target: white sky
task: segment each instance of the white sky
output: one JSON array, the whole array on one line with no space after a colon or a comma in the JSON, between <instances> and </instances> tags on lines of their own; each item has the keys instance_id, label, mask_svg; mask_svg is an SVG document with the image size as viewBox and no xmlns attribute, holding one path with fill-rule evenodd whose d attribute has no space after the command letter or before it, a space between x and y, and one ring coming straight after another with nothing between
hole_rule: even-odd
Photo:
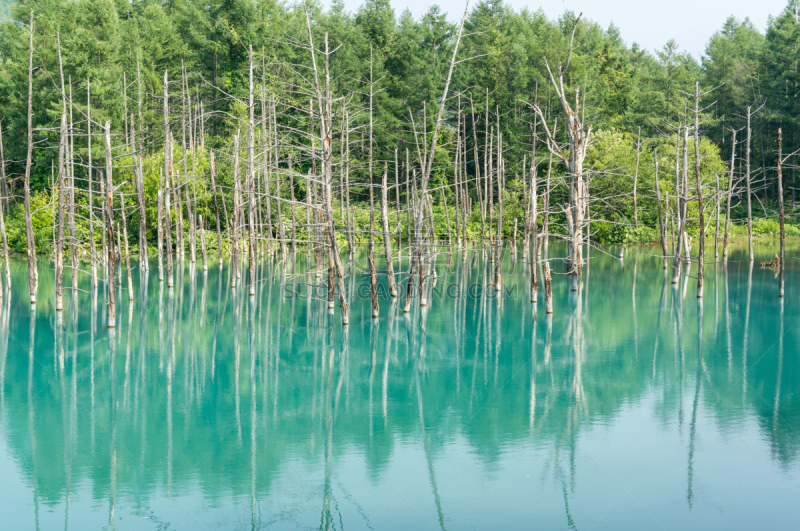
<instances>
[{"instance_id":1,"label":"white sky","mask_svg":"<svg viewBox=\"0 0 800 531\"><path fill-rule=\"evenodd\" d=\"M720 29L728 16L733 15L739 19L749 18L762 33L766 28L769 15L777 15L787 4L787 0L552 0L546 1L504 0L518 11L526 7L534 12L541 6L550 19L556 19L566 8L575 11L607 28L612 21L620 30L627 45L635 42L650 51L662 48L669 39L674 38L682 49L690 52L698 58L704 53L706 45L711 35ZM448 14L451 20L459 19L464 10L465 0L390 0L397 17L407 6L417 18L436 2ZM355 11L362 2L358 0L344 0L348 11Z\"/></svg>"}]
</instances>

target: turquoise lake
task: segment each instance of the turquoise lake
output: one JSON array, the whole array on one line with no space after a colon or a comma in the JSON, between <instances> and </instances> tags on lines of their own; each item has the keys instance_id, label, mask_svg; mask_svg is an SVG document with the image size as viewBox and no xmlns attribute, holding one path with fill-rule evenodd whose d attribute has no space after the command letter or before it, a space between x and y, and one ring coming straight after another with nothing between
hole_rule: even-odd
<instances>
[{"instance_id":1,"label":"turquoise lake","mask_svg":"<svg viewBox=\"0 0 800 531\"><path fill-rule=\"evenodd\" d=\"M391 300L381 272L380 318L372 320L365 253L355 257L355 272L347 279L352 323L343 330L339 308L330 314L325 299L325 280L305 273L305 252L290 262L264 260L258 267L257 296L230 287L231 268L179 262L173 291L160 282L154 261L148 274L134 267L134 302L118 287L116 329L107 330L105 288L93 292L88 275L80 274L80 292L65 291L63 316L54 312L52 263L39 263L39 303L33 312L27 298L26 262L12 259L12 286L0 306L0 529L351 529L355 530L484 529L698 529L800 529L800 275L797 247L789 247L785 299L779 299L775 273L758 265L773 258L777 246L763 244L752 266L743 247L734 247L729 264L707 264L704 300L695 298L696 266L674 286L654 247L629 247L623 264L616 249L593 251L578 292L570 292L568 276L553 276L554 315L545 315L543 281L537 305L530 302L528 266L505 255L502 293L490 290L491 267L470 249L466 261L439 255L428 304L403 315L402 300ZM551 259L565 254L559 246L550 247ZM563 263L552 260L556 274L564 271ZM309 281L320 288L309 296Z\"/></svg>"}]
</instances>

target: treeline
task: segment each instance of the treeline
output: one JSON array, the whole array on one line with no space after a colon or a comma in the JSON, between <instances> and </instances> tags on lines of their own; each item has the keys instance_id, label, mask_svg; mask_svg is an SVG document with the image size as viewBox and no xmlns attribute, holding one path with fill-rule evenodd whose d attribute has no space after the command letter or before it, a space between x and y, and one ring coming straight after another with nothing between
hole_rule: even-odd
<instances>
[{"instance_id":1,"label":"treeline","mask_svg":"<svg viewBox=\"0 0 800 531\"><path fill-rule=\"evenodd\" d=\"M306 36L306 7L309 11L314 42L321 48L325 34L331 46L331 91L340 109L335 117L349 134L333 140L347 144L352 173L348 199L359 205L369 200L368 177L399 158L401 182L408 154L412 166L431 139L458 27L435 4L416 21L408 10L397 15L386 0L368 0L353 14L338 0L326 11L320 4L246 0L206 3L194 1L21 0L10 6L10 19L0 25L0 114L4 152L2 189L13 232L13 206L20 204L27 146L28 21L31 8L34 15L33 148L30 180L35 214L52 202L59 147L62 99L70 98L73 154L78 181L86 179L89 150L87 115L98 125L110 121L115 145L130 144L131 118L135 120L147 180L157 182L164 143L164 80L167 73L173 132L188 127L187 142L203 148L195 175L208 174L208 149L231 151L235 132L246 130L249 47L256 55L256 113L276 112L276 129L286 145L309 144L312 155L290 147L280 153L281 165L290 160L296 173L316 172L310 131L319 126L310 102L311 59ZM604 150L589 151L587 163L606 171L600 188L624 192L598 202L593 218L612 222L597 237L620 239L618 227L640 224L654 228L658 225L649 153L635 169L633 161L656 145L674 145L678 126L690 122L696 80L703 90L701 137L710 141L704 161L727 187L731 128L739 129L735 177L744 172L744 114L753 107L750 161L753 168L752 194L761 195L764 217L776 199L776 147L778 126L783 128L785 154L798 148L797 45L800 29L793 0L762 35L748 22L731 18L711 40L700 64L673 41L653 54L635 45L626 46L618 29L583 20L577 27L566 83L570 93L579 88L584 123L591 125ZM515 11L501 1L482 1L472 6L467 17L435 159L432 182L452 186L458 135L465 143L461 161L472 178L487 168L489 139L502 137L507 192L522 203L524 161L531 159L535 122L531 104L539 102L552 126L566 121L544 66L566 61L575 14L568 12L554 22L539 11ZM551 166L542 143L535 161L539 173L564 174L567 170L557 159ZM795 165L785 167L784 190L794 203ZM307 194L304 181L278 184L301 201ZM52 228L39 221L37 244L53 241ZM220 166L220 185L232 187L232 163ZM122 182L131 159L119 158L115 181ZM211 196L200 196L200 212L213 217ZM102 160L103 140L98 136L92 145L94 161ZM10 235L12 248L20 251L25 239ZM478 188L468 189L471 204L481 200ZM56 34L60 36L62 68L59 64ZM68 94L60 93L62 72ZM450 188L443 201L456 201ZM260 109L263 91L267 110ZM442 197L432 197L439 208Z\"/></svg>"}]
</instances>

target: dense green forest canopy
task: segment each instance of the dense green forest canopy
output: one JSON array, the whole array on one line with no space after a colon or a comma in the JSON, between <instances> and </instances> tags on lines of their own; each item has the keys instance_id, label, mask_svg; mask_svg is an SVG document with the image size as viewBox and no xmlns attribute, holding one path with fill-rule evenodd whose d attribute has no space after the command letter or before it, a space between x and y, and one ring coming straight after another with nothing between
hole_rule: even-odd
<instances>
[{"instance_id":1,"label":"dense green forest canopy","mask_svg":"<svg viewBox=\"0 0 800 531\"><path fill-rule=\"evenodd\" d=\"M388 0L367 0L352 14L337 0L326 10L317 2L286 3L269 0L224 0L210 4L193 0L19 0L11 5L9 18L0 24L0 101L5 165L12 205L20 201L27 146L28 20L31 9L34 17L33 125L35 126L31 188L42 195L51 190L58 151L58 126L62 103L56 34L60 36L63 68L78 134L74 151L84 167L89 155L86 137L87 88L91 84L91 119L99 125L110 119L117 144L125 142L127 118L137 112L139 74L143 107L139 136L144 138L148 180L157 185L159 158L163 161L163 84L165 71L170 79L173 131L181 129L182 69L187 71L186 85L195 105L202 102L203 149L231 150L232 138L247 117L248 47L257 55L256 100L263 91L280 102L281 133L309 144L310 61L304 7L310 10L315 46L320 49L326 33L334 53L331 60L333 94L349 104L350 148L356 175L366 176L368 106L371 68L374 85L374 172L410 151L412 160L417 149L411 121L430 136L440 101L458 27L435 4L416 21L408 9L396 14ZM785 154L800 147L798 88L799 0L790 0L785 10L771 18L764 35L749 21L731 17L711 38L700 63L674 40L653 53L625 43L618 29L581 19L566 80L570 94L580 88L585 121L593 127L595 142L587 160L590 170L607 172L597 187L620 193L603 202L599 216L610 221L630 222L636 139L640 133L644 151L658 145L660 157L674 156L676 126L690 119L696 80L705 93L701 126L704 179L720 176L726 188L731 129L738 129L736 176L743 158L744 114L753 107L751 162L765 213L775 199L777 129L783 128ZM435 156L434 182L450 182L457 134L463 130L470 174L486 155L478 149L496 125L502 134L509 192L522 190L523 160L530 162L534 132L534 114L529 104L538 101L554 122L562 112L547 77L546 60L553 67L566 59L575 13L566 12L557 20L549 20L541 10L515 11L501 1L483 1L470 5L445 115L446 126ZM651 154L643 155L639 187L642 224L656 225ZM547 150L541 143L535 160L541 174L548 170ZM294 162L302 171L312 169L313 159L297 152ZM199 176L208 169L208 153L200 151L195 170ZM794 200L795 168L790 165L786 195ZM368 199L367 188L353 186L353 201ZM92 147L94 160L102 159L102 141L98 137ZM200 212L211 216L212 202L201 199ZM220 181L230 182L229 170L222 167ZM296 193L303 198L304 184L294 183ZM40 197L33 206L46 207L47 197ZM553 174L566 171L555 161ZM125 181L124 169L114 180ZM664 158L663 168L675 164ZM24 243L20 233L12 242Z\"/></svg>"}]
</instances>

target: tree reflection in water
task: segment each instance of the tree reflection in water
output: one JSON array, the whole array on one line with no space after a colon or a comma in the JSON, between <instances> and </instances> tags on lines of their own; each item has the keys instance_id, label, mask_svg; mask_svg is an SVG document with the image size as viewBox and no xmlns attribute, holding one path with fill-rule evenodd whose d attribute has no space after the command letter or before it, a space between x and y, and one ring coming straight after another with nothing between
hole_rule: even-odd
<instances>
[{"instance_id":1,"label":"tree reflection in water","mask_svg":"<svg viewBox=\"0 0 800 531\"><path fill-rule=\"evenodd\" d=\"M314 256L260 263L256 296L231 286L230 267L202 270L178 262L173 290L145 272L133 282L139 292L131 306L119 305L117 330L105 328L105 292L76 291L59 319L42 285L35 310L13 294L24 291L24 263L13 263L13 293L0 304L0 400L5 470L13 471L6 488L25 492L27 501L16 507L0 506L12 525L49 529L59 520L64 527L144 528L192 523L263 528L283 521L323 529L433 525L444 530L491 523L514 529L534 519L546 526L584 528L604 519L641 517L641 524L688 525L722 507L724 516L758 515L764 487L778 501L790 495L776 486L800 475L798 461L798 356L798 308L791 304L797 271L789 268L785 302L774 298L772 274L734 260L714 270L714 308L688 302L685 280L675 286L651 249L627 249L629 267L620 269L617 259L595 252L575 293L563 275L554 275L555 315L529 303L529 265L507 258L504 282L509 289L498 297L491 288L492 268L480 255L464 261L437 258L437 278L425 283L428 304L404 315L401 302L387 300L373 321L369 298L358 299L363 258L356 256L346 286L352 305L350 326L346 329L305 283L327 281L305 273ZM786 503L770 516L777 525L798 518L795 505ZM722 495L730 482L744 483L738 495ZM101 519L95 508L108 507Z\"/></svg>"}]
</instances>

